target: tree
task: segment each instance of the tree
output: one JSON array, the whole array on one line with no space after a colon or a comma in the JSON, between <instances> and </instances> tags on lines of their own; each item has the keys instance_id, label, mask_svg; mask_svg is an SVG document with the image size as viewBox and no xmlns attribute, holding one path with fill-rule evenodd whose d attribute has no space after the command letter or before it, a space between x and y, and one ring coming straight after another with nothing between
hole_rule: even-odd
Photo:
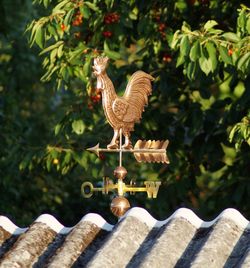
<instances>
[{"instance_id":1,"label":"tree","mask_svg":"<svg viewBox=\"0 0 250 268\"><path fill-rule=\"evenodd\" d=\"M103 156L99 159L83 150L99 142L105 146L112 135L112 129L105 123L99 95L95 90L95 79L90 72L93 58L99 55L107 55L111 60L108 72L118 91L122 93L127 79L134 71L141 69L155 76L154 88L150 103L143 116L142 124L136 127L133 139L144 138L170 139L169 153L170 166L148 165L134 165L134 161L128 158L124 164L129 172L128 177L133 177L139 180L150 179L161 179L163 184L160 190L158 200L145 200L145 194L131 197L132 204L144 206L158 218L164 217L174 209L183 205L195 209L198 214L205 217L219 213L224 207L233 206L249 217L249 205L246 201L250 193L250 187L248 182L250 130L249 123L250 84L249 75L250 57L249 40L250 12L246 6L240 6L238 1L190 0L144 2L140 1L96 1L66 0L61 1L39 0L36 17L27 27L31 47L35 44L39 47L45 72L41 79L47 87L46 100L39 100L44 106L45 115L39 120L47 127L43 131L47 136L35 151L29 145L31 137L26 137L26 145L16 151L21 152L15 161L24 174L43 174L42 183L34 188L40 193L44 183L56 189L48 194L42 193L48 198L42 201L43 207L49 206L52 212L67 211L76 207L80 210L72 216L68 211L63 220L71 222L82 213L93 210L101 213L102 208L109 205L108 197L98 197L94 200L82 200L79 193L81 183L89 178L93 178L99 181L103 174L112 176L112 170L117 164L117 160L109 156ZM29 122L33 133L39 133L35 128L37 122ZM50 130L54 123L54 136Z\"/></svg>"}]
</instances>

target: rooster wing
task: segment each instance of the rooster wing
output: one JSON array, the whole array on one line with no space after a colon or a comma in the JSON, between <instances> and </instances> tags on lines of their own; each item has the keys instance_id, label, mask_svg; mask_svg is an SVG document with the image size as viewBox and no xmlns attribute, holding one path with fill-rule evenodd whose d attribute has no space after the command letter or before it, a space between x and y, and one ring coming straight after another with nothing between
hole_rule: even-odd
<instances>
[{"instance_id":1,"label":"rooster wing","mask_svg":"<svg viewBox=\"0 0 250 268\"><path fill-rule=\"evenodd\" d=\"M125 122L139 122L141 118L141 115L144 110L144 106L148 105L148 95L152 93L151 80L155 79L150 75L142 71L136 71L131 77L129 81L124 94L123 97L118 97L113 101L112 109L117 118Z\"/></svg>"}]
</instances>

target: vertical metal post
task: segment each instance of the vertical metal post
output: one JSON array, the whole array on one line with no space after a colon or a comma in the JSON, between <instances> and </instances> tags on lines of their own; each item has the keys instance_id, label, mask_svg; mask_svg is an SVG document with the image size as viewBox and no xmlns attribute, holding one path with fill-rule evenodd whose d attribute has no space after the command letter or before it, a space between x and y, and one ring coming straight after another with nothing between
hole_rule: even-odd
<instances>
[{"instance_id":1,"label":"vertical metal post","mask_svg":"<svg viewBox=\"0 0 250 268\"><path fill-rule=\"evenodd\" d=\"M119 133L120 137L119 148L119 165L121 168L122 164L122 128L120 128Z\"/></svg>"}]
</instances>

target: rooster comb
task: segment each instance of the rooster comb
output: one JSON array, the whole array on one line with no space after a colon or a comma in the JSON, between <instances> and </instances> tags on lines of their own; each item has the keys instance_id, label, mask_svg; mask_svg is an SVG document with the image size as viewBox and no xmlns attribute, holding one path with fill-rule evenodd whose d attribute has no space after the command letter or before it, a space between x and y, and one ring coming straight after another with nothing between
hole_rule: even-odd
<instances>
[{"instance_id":1,"label":"rooster comb","mask_svg":"<svg viewBox=\"0 0 250 268\"><path fill-rule=\"evenodd\" d=\"M95 66L106 65L109 59L108 57L104 56L100 56L94 59L94 64Z\"/></svg>"}]
</instances>

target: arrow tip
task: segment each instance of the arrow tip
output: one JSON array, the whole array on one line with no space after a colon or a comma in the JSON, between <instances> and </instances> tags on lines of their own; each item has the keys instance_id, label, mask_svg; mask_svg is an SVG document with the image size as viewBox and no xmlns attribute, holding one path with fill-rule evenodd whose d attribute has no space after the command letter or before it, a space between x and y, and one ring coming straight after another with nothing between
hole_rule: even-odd
<instances>
[{"instance_id":1,"label":"arrow tip","mask_svg":"<svg viewBox=\"0 0 250 268\"><path fill-rule=\"evenodd\" d=\"M86 149L86 150L91 152L94 153L99 157L99 142L98 144L90 148Z\"/></svg>"}]
</instances>

